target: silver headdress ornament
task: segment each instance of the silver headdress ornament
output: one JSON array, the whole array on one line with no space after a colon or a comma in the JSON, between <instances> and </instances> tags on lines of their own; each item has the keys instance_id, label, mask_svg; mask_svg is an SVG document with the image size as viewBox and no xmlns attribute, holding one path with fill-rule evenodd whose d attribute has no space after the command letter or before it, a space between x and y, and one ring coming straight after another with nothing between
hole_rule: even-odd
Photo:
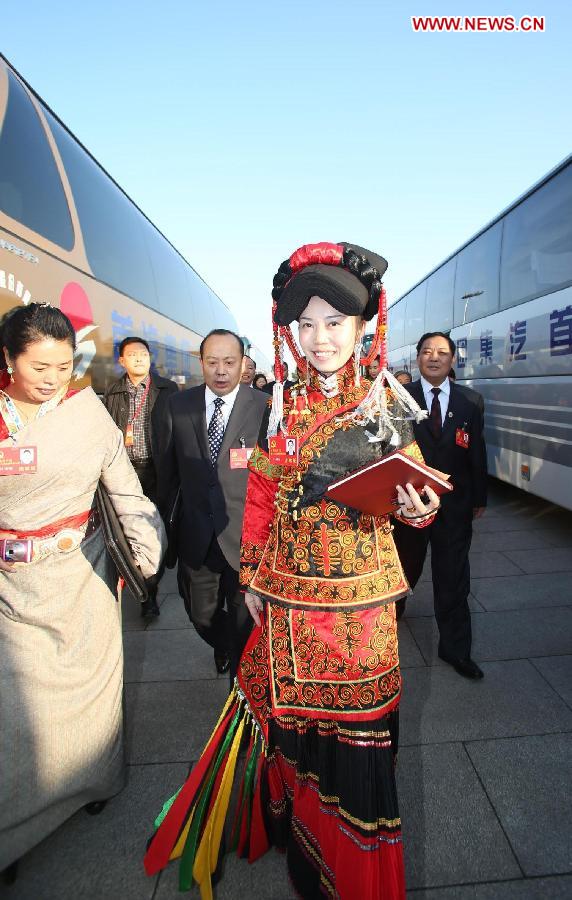
<instances>
[{"instance_id":1,"label":"silver headdress ornament","mask_svg":"<svg viewBox=\"0 0 572 900\"><path fill-rule=\"evenodd\" d=\"M275 436L278 434L278 430L282 428L283 410L283 397L284 387L283 382L276 379L273 386L272 403L267 431L267 437Z\"/></svg>"},{"instance_id":2,"label":"silver headdress ornament","mask_svg":"<svg viewBox=\"0 0 572 900\"><path fill-rule=\"evenodd\" d=\"M368 439L372 442L387 440L391 446L399 446L399 435L392 422L406 418L414 419L418 423L428 417L428 411L422 409L411 395L389 370L384 368L373 382L367 394L357 408L347 415L345 419L350 419L364 426L370 422L377 423L377 433L368 433ZM386 384L399 404L398 414L390 413L387 406Z\"/></svg>"}]
</instances>

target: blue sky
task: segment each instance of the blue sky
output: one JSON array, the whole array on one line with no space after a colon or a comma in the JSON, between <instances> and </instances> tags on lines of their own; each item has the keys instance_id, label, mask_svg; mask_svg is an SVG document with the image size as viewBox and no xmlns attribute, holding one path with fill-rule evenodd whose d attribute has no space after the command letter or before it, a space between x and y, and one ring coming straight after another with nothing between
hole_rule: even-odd
<instances>
[{"instance_id":1,"label":"blue sky","mask_svg":"<svg viewBox=\"0 0 572 900\"><path fill-rule=\"evenodd\" d=\"M569 49L572 32L572 5L564 0L493 0L450 3L422 0L415 2L294 0L280 4L266 0L165 0L155 4L136 2L32 2L23 9L11 4L2 10L2 52L234 311L243 331L270 350L270 292L272 277L280 262L301 244L321 240L349 240L386 255L390 265L385 281L390 303L570 152L572 131ZM546 33L419 34L412 31L410 15L544 15Z\"/></svg>"}]
</instances>

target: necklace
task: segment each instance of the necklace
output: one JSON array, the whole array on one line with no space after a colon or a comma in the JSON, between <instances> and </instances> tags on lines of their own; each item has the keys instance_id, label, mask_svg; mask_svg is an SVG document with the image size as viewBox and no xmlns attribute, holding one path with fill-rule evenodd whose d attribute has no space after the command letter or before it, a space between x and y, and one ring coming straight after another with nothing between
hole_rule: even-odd
<instances>
[{"instance_id":1,"label":"necklace","mask_svg":"<svg viewBox=\"0 0 572 900\"><path fill-rule=\"evenodd\" d=\"M26 425L28 424L36 418L41 407L41 404L35 404L33 410L27 413L24 407L18 402L11 398L13 403L17 410L20 416L23 420Z\"/></svg>"},{"instance_id":2,"label":"necklace","mask_svg":"<svg viewBox=\"0 0 572 900\"><path fill-rule=\"evenodd\" d=\"M9 437L16 443L18 432L30 424L43 416L58 405L64 397L67 389L67 385L62 388L49 400L36 407L32 414L32 410L27 414L21 409L10 395L5 391L0 389L0 414L8 430Z\"/></svg>"}]
</instances>

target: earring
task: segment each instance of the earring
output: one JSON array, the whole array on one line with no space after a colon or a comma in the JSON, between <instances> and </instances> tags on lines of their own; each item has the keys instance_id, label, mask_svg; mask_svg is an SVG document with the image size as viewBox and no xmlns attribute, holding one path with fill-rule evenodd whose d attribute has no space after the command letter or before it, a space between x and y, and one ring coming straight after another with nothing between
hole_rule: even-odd
<instances>
[{"instance_id":1,"label":"earring","mask_svg":"<svg viewBox=\"0 0 572 900\"><path fill-rule=\"evenodd\" d=\"M12 366L8 365L7 368L8 376L9 374L10 378L11 383L14 383L13 370Z\"/></svg>"}]
</instances>

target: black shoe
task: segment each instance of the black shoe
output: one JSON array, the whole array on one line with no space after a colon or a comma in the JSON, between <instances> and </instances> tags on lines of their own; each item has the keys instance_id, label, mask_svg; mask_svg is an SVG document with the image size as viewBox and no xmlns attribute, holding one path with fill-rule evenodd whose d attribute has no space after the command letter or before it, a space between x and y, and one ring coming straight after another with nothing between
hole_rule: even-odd
<instances>
[{"instance_id":1,"label":"black shoe","mask_svg":"<svg viewBox=\"0 0 572 900\"><path fill-rule=\"evenodd\" d=\"M15 883L18 874L18 870L19 860L16 860L8 866L2 871L1 875L2 881L4 885L9 886Z\"/></svg>"},{"instance_id":2,"label":"black shoe","mask_svg":"<svg viewBox=\"0 0 572 900\"><path fill-rule=\"evenodd\" d=\"M214 650L214 660L217 673L222 675L229 671L230 665L230 660L228 654L224 651L220 651Z\"/></svg>"},{"instance_id":3,"label":"black shoe","mask_svg":"<svg viewBox=\"0 0 572 900\"><path fill-rule=\"evenodd\" d=\"M440 651L437 653L441 659L452 666L456 672L464 677L475 680L483 679L484 673L474 661L469 658L465 659L450 657Z\"/></svg>"},{"instance_id":4,"label":"black shoe","mask_svg":"<svg viewBox=\"0 0 572 900\"><path fill-rule=\"evenodd\" d=\"M145 619L151 619L160 616L160 610L156 598L149 598L145 601L141 603L141 617Z\"/></svg>"},{"instance_id":5,"label":"black shoe","mask_svg":"<svg viewBox=\"0 0 572 900\"><path fill-rule=\"evenodd\" d=\"M101 800L99 801L94 801L89 803L84 806L86 813L92 816L99 815L107 805L108 800Z\"/></svg>"},{"instance_id":6,"label":"black shoe","mask_svg":"<svg viewBox=\"0 0 572 900\"><path fill-rule=\"evenodd\" d=\"M396 618L399 621L403 615L405 611L406 605L406 597L400 599L395 602Z\"/></svg>"}]
</instances>

